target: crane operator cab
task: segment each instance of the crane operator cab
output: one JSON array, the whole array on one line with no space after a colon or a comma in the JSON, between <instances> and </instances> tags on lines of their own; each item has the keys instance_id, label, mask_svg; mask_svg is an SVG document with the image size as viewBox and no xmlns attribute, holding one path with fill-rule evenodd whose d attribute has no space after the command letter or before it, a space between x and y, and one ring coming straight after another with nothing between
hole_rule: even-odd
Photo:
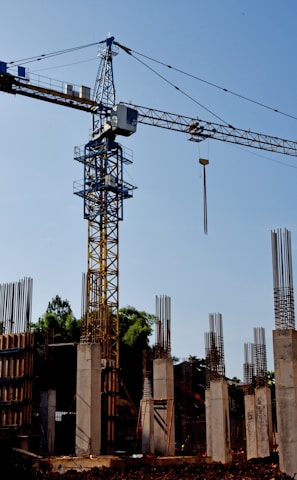
<instances>
[{"instance_id":1,"label":"crane operator cab","mask_svg":"<svg viewBox=\"0 0 297 480\"><path fill-rule=\"evenodd\" d=\"M110 136L115 137L116 135L129 136L133 134L136 130L137 124L137 120L138 112L134 109L120 103L112 107L110 114L110 118L103 126L101 131L98 130L93 132L92 137L92 141L99 140L105 137Z\"/></svg>"},{"instance_id":2,"label":"crane operator cab","mask_svg":"<svg viewBox=\"0 0 297 480\"><path fill-rule=\"evenodd\" d=\"M137 117L138 113L137 110L131 108L123 104L119 103L112 108L110 116L110 120L111 128L114 133L118 135L129 136L134 133L135 133L137 125Z\"/></svg>"}]
</instances>

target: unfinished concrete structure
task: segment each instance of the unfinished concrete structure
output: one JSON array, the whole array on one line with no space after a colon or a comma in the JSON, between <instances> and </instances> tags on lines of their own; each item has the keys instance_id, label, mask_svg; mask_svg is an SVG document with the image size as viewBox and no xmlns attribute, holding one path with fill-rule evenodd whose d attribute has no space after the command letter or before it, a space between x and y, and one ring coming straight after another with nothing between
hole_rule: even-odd
<instances>
[{"instance_id":1,"label":"unfinished concrete structure","mask_svg":"<svg viewBox=\"0 0 297 480\"><path fill-rule=\"evenodd\" d=\"M254 367L253 356L254 344L250 343L246 343L244 346L244 355L245 359L244 366L244 373L245 393L244 400L245 418L246 440L246 452L247 460L258 457L257 427L256 416L255 391L254 386Z\"/></svg>"},{"instance_id":2,"label":"unfinished concrete structure","mask_svg":"<svg viewBox=\"0 0 297 480\"><path fill-rule=\"evenodd\" d=\"M271 231L272 253L274 298L275 328L273 332L273 339L277 416L279 459L280 470L288 475L293 477L297 471L297 411L296 407L297 403L297 333L295 329L295 318L294 299L291 242L291 234L287 229L283 230Z\"/></svg>"},{"instance_id":3,"label":"unfinished concrete structure","mask_svg":"<svg viewBox=\"0 0 297 480\"><path fill-rule=\"evenodd\" d=\"M117 312L115 316L112 309L108 310L106 305L97 305L88 312L88 284L90 280L87 273L82 275L82 322L80 340L77 350L77 373L76 396L76 419L75 450L77 455L98 455L108 452L114 448L115 434L116 404L118 397L118 337L113 329L115 318L118 322ZM99 283L96 278L97 272L92 279L97 291ZM99 296L104 304L105 301ZM96 294L96 303L98 298Z\"/></svg>"},{"instance_id":4,"label":"unfinished concrete structure","mask_svg":"<svg viewBox=\"0 0 297 480\"><path fill-rule=\"evenodd\" d=\"M244 382L245 384L245 399L244 397L245 411L246 439L246 451L247 459L268 457L272 451L272 422L271 399L271 392L267 384L267 361L265 335L265 330L262 328L254 328L254 344L245 344Z\"/></svg>"},{"instance_id":5,"label":"unfinished concrete structure","mask_svg":"<svg viewBox=\"0 0 297 480\"><path fill-rule=\"evenodd\" d=\"M153 364L153 386L154 408L154 452L160 455L171 456L175 454L175 426L174 403L174 372L173 363L171 355L171 297L164 295L156 298L156 334L155 357Z\"/></svg>"},{"instance_id":6,"label":"unfinished concrete structure","mask_svg":"<svg viewBox=\"0 0 297 480\"><path fill-rule=\"evenodd\" d=\"M225 377L224 344L223 340L222 317L221 313L209 314L209 322L210 330L205 336L207 376L206 401L206 426L207 452L208 456L215 462L228 463L231 459L230 424L229 407L228 386Z\"/></svg>"},{"instance_id":7,"label":"unfinished concrete structure","mask_svg":"<svg viewBox=\"0 0 297 480\"><path fill-rule=\"evenodd\" d=\"M171 456L175 455L175 426L174 403L174 373L173 362L171 356L170 331L171 315L171 297L165 296L156 297L156 341L154 349L153 372L153 398L151 397L150 380L146 372L144 376L144 392L141 404L142 442L143 453L151 452L163 456Z\"/></svg>"},{"instance_id":8,"label":"unfinished concrete structure","mask_svg":"<svg viewBox=\"0 0 297 480\"><path fill-rule=\"evenodd\" d=\"M21 438L23 447L32 431L33 391L33 385L34 335L30 331L33 281L29 278L25 278L16 282L0 285L0 400L0 436L4 435Z\"/></svg>"},{"instance_id":9,"label":"unfinished concrete structure","mask_svg":"<svg viewBox=\"0 0 297 480\"><path fill-rule=\"evenodd\" d=\"M140 405L141 427L142 439L141 437L142 453L145 454L150 453L154 451L154 402L152 394L151 382L148 376L146 374L144 377L143 392L143 396Z\"/></svg>"},{"instance_id":10,"label":"unfinished concrete structure","mask_svg":"<svg viewBox=\"0 0 297 480\"><path fill-rule=\"evenodd\" d=\"M91 343L89 344L79 344L77 351L77 384L76 407L76 434L75 449L77 455L100 455L101 451L101 380L100 345L97 343Z\"/></svg>"}]
</instances>

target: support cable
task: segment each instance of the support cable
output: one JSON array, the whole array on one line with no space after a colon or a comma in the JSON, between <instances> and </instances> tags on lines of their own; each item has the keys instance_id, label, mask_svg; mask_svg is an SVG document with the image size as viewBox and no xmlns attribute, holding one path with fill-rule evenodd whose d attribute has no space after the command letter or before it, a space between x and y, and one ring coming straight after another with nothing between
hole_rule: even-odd
<instances>
[{"instance_id":1,"label":"support cable","mask_svg":"<svg viewBox=\"0 0 297 480\"><path fill-rule=\"evenodd\" d=\"M297 120L297 117L253 99L206 80L202 78L189 73L158 60L129 48L115 41L114 44L139 61L135 55L138 55L149 60L172 70L199 81L205 84L242 99L266 109L270 110L274 112L292 119ZM8 65L13 65L22 63L23 65L29 63L42 60L43 59L51 58L56 56L69 53L100 44L105 42L105 40L100 42L95 42L79 46L48 53L8 62ZM195 102L210 113L215 116L213 113L197 102ZM152 69L151 70L165 80L167 80ZM192 100L196 101L182 91L181 92ZM175 89L180 90L177 86L171 84ZM142 62L148 68L151 68Z\"/></svg>"},{"instance_id":2,"label":"support cable","mask_svg":"<svg viewBox=\"0 0 297 480\"><path fill-rule=\"evenodd\" d=\"M263 103L245 96L237 93L224 87L218 85L214 83L201 78L177 68L167 64L161 61L154 59L153 58L131 49L123 46L115 42L120 47L129 54L135 58L133 54L141 56L151 61L177 72L211 86L224 92L242 99L266 109L270 110L274 112L292 119L297 120L297 117L269 106Z\"/></svg>"},{"instance_id":3,"label":"support cable","mask_svg":"<svg viewBox=\"0 0 297 480\"><path fill-rule=\"evenodd\" d=\"M105 42L106 41L102 41L100 42L96 42L66 49L39 55L13 61L8 62L8 65L20 64L21 63L23 65L37 61L50 58L64 54L69 53L86 48L100 44Z\"/></svg>"},{"instance_id":4,"label":"support cable","mask_svg":"<svg viewBox=\"0 0 297 480\"><path fill-rule=\"evenodd\" d=\"M136 57L129 51L128 53L136 60L143 65L168 84L174 88L182 94L205 110L230 128L234 128L230 123L224 120L199 102L190 95L167 79L162 75L144 62L140 60L140 59ZM122 48L124 47L116 42L114 42L114 43Z\"/></svg>"}]
</instances>

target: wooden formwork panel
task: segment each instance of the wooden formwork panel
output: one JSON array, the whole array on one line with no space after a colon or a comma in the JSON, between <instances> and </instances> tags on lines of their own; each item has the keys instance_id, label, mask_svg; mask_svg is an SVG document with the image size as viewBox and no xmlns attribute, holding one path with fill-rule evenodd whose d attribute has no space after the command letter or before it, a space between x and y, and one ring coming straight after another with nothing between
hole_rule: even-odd
<instances>
[{"instance_id":1,"label":"wooden formwork panel","mask_svg":"<svg viewBox=\"0 0 297 480\"><path fill-rule=\"evenodd\" d=\"M29 427L31 424L33 395L33 356L34 334L29 332L14 334L6 334L0 335L0 427Z\"/></svg>"}]
</instances>

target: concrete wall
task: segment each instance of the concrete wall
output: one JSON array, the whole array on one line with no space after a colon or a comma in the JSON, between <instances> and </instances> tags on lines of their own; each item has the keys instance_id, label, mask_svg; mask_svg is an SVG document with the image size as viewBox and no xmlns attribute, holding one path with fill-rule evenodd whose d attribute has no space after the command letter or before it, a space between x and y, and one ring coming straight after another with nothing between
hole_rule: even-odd
<instances>
[{"instance_id":1,"label":"concrete wall","mask_svg":"<svg viewBox=\"0 0 297 480\"><path fill-rule=\"evenodd\" d=\"M297 374L297 331L291 329L286 330L273 330L273 340L275 375L276 400L277 414L277 421L279 448L279 460L280 470L288 475L293 477L297 471Z\"/></svg>"},{"instance_id":2,"label":"concrete wall","mask_svg":"<svg viewBox=\"0 0 297 480\"><path fill-rule=\"evenodd\" d=\"M77 384L76 407L76 455L100 455L101 445L101 377L100 354L100 344L79 344L77 351Z\"/></svg>"}]
</instances>

